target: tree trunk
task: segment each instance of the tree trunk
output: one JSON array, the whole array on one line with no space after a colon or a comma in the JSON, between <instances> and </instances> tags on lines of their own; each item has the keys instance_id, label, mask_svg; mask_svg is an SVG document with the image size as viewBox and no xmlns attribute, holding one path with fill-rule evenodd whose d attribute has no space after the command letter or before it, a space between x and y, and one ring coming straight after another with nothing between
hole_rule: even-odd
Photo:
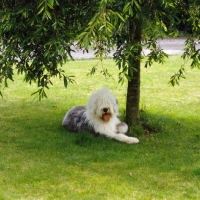
<instances>
[{"instance_id":1,"label":"tree trunk","mask_svg":"<svg viewBox=\"0 0 200 200\"><path fill-rule=\"evenodd\" d=\"M129 63L130 63L129 70L129 75L131 78L130 82L129 80L128 83L127 93L126 112L126 120L128 124L132 124L137 121L140 120L139 106L140 100L140 67L141 47L141 29L140 22L137 22L137 27L132 29L130 25L130 27L129 31L130 37L130 44L138 48L136 52L135 50L132 58L131 56ZM133 69L134 67L133 74L131 72L131 67ZM130 33L135 33L133 34Z\"/></svg>"}]
</instances>

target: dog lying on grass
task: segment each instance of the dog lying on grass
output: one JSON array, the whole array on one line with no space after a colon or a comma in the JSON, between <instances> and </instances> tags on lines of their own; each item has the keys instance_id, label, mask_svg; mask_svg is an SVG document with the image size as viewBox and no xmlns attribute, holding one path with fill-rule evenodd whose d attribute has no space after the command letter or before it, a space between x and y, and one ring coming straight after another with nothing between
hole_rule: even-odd
<instances>
[{"instance_id":1,"label":"dog lying on grass","mask_svg":"<svg viewBox=\"0 0 200 200\"><path fill-rule=\"evenodd\" d=\"M98 91L92 94L88 102L87 106L76 106L69 110L64 117L62 124L64 126L69 130L75 132L90 132L96 135L102 135L109 138L112 138L118 141L128 143L128 144L139 143L138 139L134 137L129 137L124 134L128 131L128 127L126 123L119 120L118 115L119 115L117 101L113 94L111 93L109 89L105 87Z\"/></svg>"}]
</instances>

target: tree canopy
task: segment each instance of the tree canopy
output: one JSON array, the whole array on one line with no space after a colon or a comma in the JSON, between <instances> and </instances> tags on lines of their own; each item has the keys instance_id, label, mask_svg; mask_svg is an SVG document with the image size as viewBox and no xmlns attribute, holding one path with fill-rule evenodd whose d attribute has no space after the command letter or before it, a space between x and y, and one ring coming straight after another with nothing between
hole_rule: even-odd
<instances>
[{"instance_id":1,"label":"tree canopy","mask_svg":"<svg viewBox=\"0 0 200 200\"><path fill-rule=\"evenodd\" d=\"M71 56L71 46L79 34L82 27L84 27L94 14L94 10L90 9L92 8L93 1L70 1L66 0L62 1L46 0L10 0L12 1L2 0L0 4L0 74L0 82L7 86L7 79L13 80L13 71L15 67L18 73L24 74L24 80L29 83L36 82L40 90L38 90L40 97L47 97L43 88L48 88L49 84L52 84L51 77L56 76L63 78L65 87L67 86L68 82L73 82L73 77L66 75L61 67Z\"/></svg>"},{"instance_id":2,"label":"tree canopy","mask_svg":"<svg viewBox=\"0 0 200 200\"><path fill-rule=\"evenodd\" d=\"M24 80L29 83L36 82L39 88L38 92L40 97L46 97L44 88L48 88L51 83L51 77L56 76L63 79L66 88L69 82L73 82L73 77L67 75L62 68L62 65L72 58L71 53L73 51L70 47L76 43L78 47L87 50L91 48L95 49L95 55L101 59L114 47L116 51L113 56L116 63L120 70L119 77L119 82L123 83L125 79L128 79L127 99L127 107L129 111L127 115L127 119L134 119L139 118L140 74L140 62L143 58L141 51L143 47L149 48L150 52L147 56L145 67L151 66L155 62L163 62L167 56L158 44L157 39L166 37L177 37L183 27L188 31L188 38L186 41L183 55L183 59L192 61L190 67L196 67L200 68L200 49L196 49L196 43L200 42L200 5L199 0L160 0L156 1L150 0L89 0L85 1L81 0L77 1L62 0L1 0L0 6L0 87L7 86L7 79L13 80L13 73L16 68L18 73L24 74ZM186 65L181 65L179 71L171 77L170 83L173 85L178 84L180 78L185 78L184 70ZM91 70L92 73L96 70Z\"/></svg>"}]
</instances>

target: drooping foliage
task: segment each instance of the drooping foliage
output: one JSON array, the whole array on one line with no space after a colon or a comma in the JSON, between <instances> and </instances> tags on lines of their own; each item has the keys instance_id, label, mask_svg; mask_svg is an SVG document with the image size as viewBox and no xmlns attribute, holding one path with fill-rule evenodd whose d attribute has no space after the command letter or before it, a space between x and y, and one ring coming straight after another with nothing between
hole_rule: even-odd
<instances>
[{"instance_id":1,"label":"drooping foliage","mask_svg":"<svg viewBox=\"0 0 200 200\"><path fill-rule=\"evenodd\" d=\"M56 76L63 79L65 87L67 87L68 82L73 82L73 77L67 76L61 67L71 56L71 47L82 27L90 20L90 16L95 14L92 8L93 1L74 1L64 0L60 1L48 0L2 0L0 3L0 82L7 86L7 79L13 80L14 67L16 68L18 73L24 73L24 80L29 83L36 82L39 88L38 92L40 97L46 97L44 89L49 87L49 84L52 84L51 77ZM90 3L91 7L87 7Z\"/></svg>"},{"instance_id":2,"label":"drooping foliage","mask_svg":"<svg viewBox=\"0 0 200 200\"><path fill-rule=\"evenodd\" d=\"M96 43L96 48L102 49L100 56L107 50L114 45L116 47L116 51L114 55L114 58L118 66L121 71L119 75L119 82L123 82L125 78L130 79L127 73L131 65L129 62L138 48L144 47L150 50L150 52L147 56L147 60L145 64L145 67L151 66L154 61L163 63L167 56L160 47L157 42L158 39L162 39L166 37L176 37L181 36L183 29L188 37L185 44L186 46L183 56L184 60L189 54L189 59L193 60L191 67L199 67L198 51L195 44L200 43L200 3L196 0L175 0L177 1L169 0L161 0L157 1L147 0L133 0L121 1L123 0L108 1L102 0L100 6L101 9L97 10L96 14L87 26L80 36L82 40L82 45L87 46L93 41L99 41L102 43ZM138 28L138 24L141 29L141 41L137 44L133 44L132 39ZM171 84L174 85L178 82L176 75L171 78ZM137 58L142 60L142 54ZM132 72L133 74L134 68L133 66Z\"/></svg>"}]
</instances>

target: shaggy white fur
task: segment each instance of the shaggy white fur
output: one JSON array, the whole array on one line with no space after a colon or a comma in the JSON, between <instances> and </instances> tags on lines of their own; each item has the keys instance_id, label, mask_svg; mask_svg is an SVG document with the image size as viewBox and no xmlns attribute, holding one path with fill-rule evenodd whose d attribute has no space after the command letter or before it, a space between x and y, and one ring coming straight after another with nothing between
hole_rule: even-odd
<instances>
[{"instance_id":1,"label":"shaggy white fur","mask_svg":"<svg viewBox=\"0 0 200 200\"><path fill-rule=\"evenodd\" d=\"M118 108L117 101L113 94L111 93L109 89L105 87L98 91L92 94L88 102L87 106L76 106L67 112L61 124L66 127L68 130L76 132L90 132L97 135L103 135L107 137L112 138L116 140L130 144L135 143L139 143L138 139L134 137L129 137L124 134L128 131L128 127L126 123L120 121L118 117L119 113L118 112Z\"/></svg>"}]
</instances>

